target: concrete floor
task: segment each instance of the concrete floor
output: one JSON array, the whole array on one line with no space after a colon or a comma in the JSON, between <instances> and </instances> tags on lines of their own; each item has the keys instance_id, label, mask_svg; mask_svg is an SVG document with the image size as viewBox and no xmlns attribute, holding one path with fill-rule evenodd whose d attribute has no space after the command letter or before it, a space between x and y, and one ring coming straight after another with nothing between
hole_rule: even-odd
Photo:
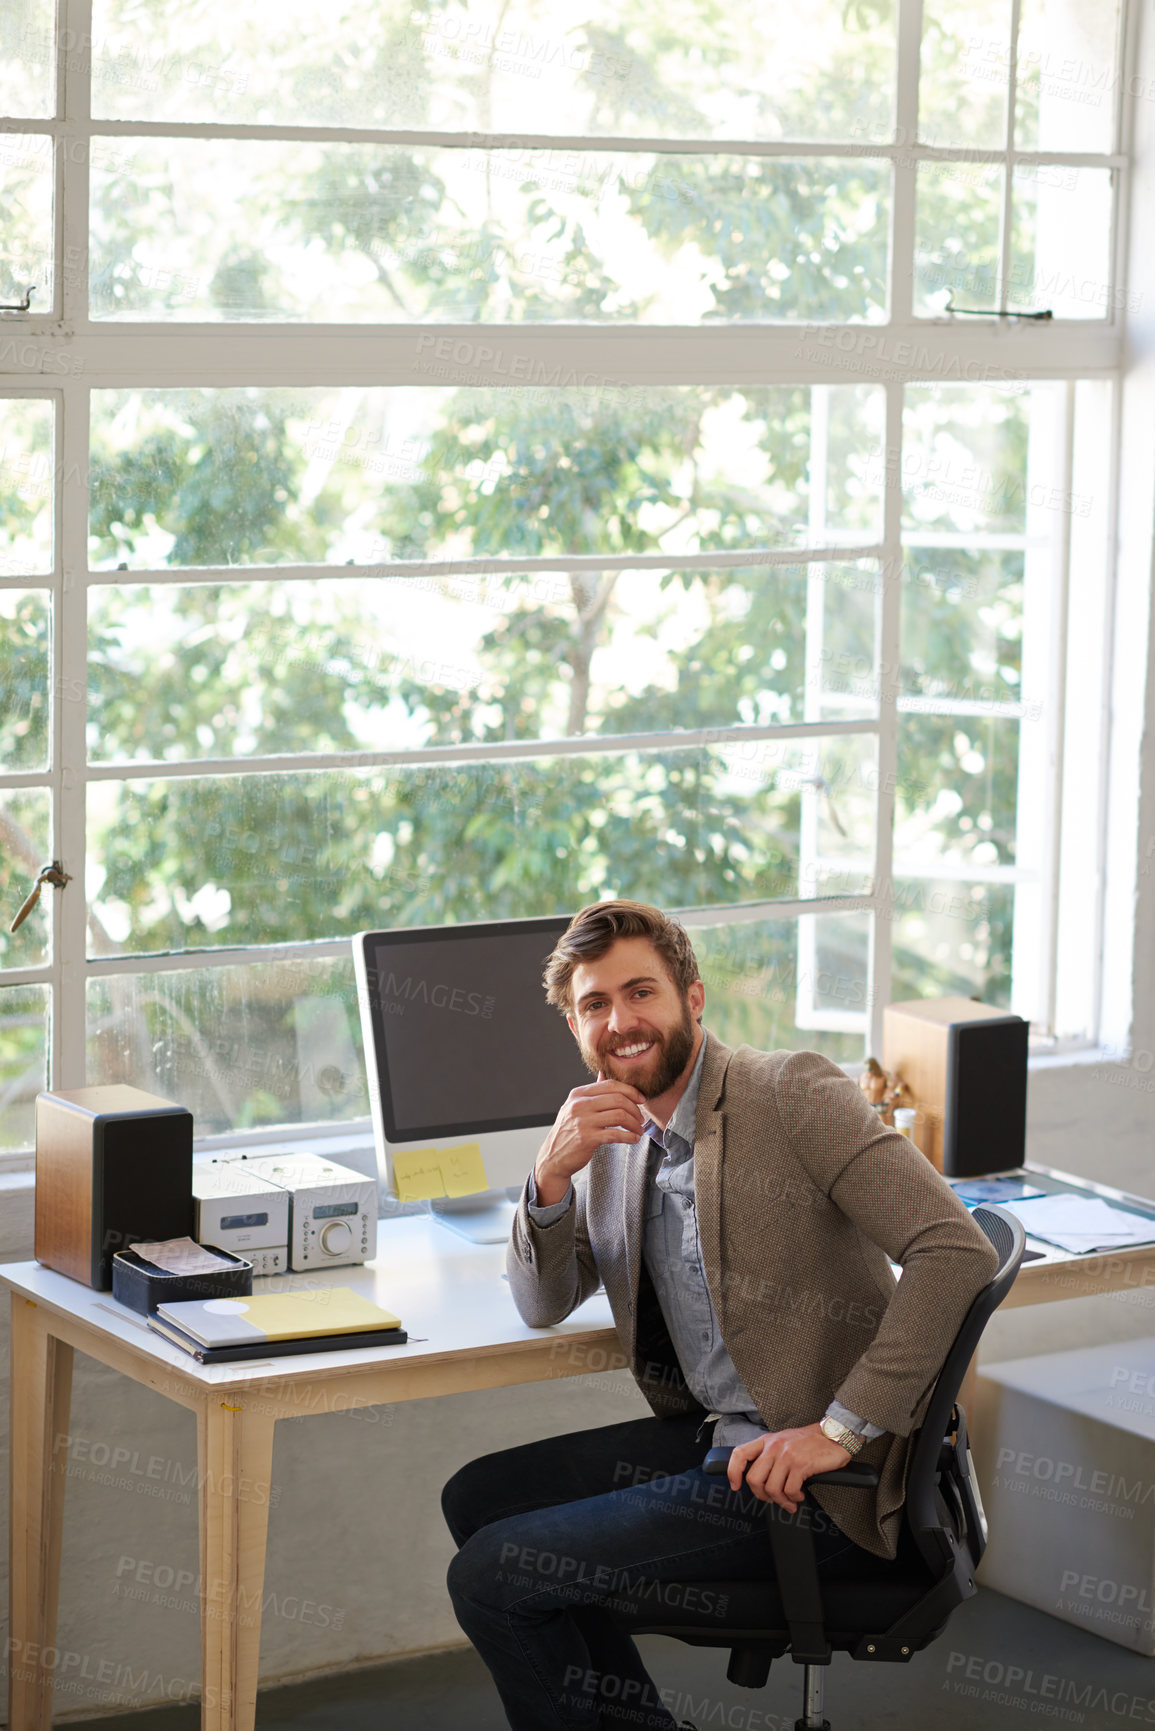
<instances>
[{"instance_id":1,"label":"concrete floor","mask_svg":"<svg viewBox=\"0 0 1155 1731\"><path fill-rule=\"evenodd\" d=\"M837 1654L828 1673L825 1712L835 1731L998 1731L1034 1723L1079 1725L1086 1731L1123 1731L1123 1727L1155 1723L1155 1659L1145 1658L986 1589L956 1611L944 1635L907 1665L857 1663ZM460 1648L261 1692L257 1713L257 1731L493 1731L504 1731L506 1721L487 1673L472 1649ZM694 1649L656 1636L639 1640L654 1678L676 1718L693 1720L701 1731L790 1731L801 1710L801 1672L788 1659L777 1662L764 1691L747 1691L725 1682L725 1654ZM88 1720L102 1731L197 1731L200 1711L193 1705Z\"/></svg>"}]
</instances>

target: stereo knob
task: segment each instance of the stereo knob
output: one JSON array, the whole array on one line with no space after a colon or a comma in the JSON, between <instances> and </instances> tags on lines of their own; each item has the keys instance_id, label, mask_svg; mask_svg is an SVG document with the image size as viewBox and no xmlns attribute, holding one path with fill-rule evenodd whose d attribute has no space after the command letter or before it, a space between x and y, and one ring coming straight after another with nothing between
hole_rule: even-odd
<instances>
[{"instance_id":1,"label":"stereo knob","mask_svg":"<svg viewBox=\"0 0 1155 1731\"><path fill-rule=\"evenodd\" d=\"M342 1220L334 1220L324 1227L320 1234L321 1247L327 1254L338 1255L345 1251L351 1243L352 1233L348 1223Z\"/></svg>"}]
</instances>

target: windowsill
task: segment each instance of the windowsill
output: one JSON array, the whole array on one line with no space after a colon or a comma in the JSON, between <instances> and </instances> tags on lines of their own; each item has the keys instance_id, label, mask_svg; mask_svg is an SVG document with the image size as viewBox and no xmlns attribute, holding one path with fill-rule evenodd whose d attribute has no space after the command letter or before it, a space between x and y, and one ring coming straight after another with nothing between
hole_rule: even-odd
<instances>
[{"instance_id":1,"label":"windowsill","mask_svg":"<svg viewBox=\"0 0 1155 1731\"><path fill-rule=\"evenodd\" d=\"M1091 1065L1108 1064L1125 1065L1128 1060L1127 1054L1121 1054L1114 1049L1091 1045L1080 1045L1071 1043L1053 1050L1044 1049L1028 1053L1028 1070L1052 1070L1068 1066L1073 1068Z\"/></svg>"}]
</instances>

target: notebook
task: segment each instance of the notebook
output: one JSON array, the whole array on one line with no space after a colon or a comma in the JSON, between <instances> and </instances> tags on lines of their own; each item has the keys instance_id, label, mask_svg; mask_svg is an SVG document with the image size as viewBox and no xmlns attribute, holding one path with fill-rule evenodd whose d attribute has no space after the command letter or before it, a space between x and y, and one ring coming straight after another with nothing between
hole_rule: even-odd
<instances>
[{"instance_id":1,"label":"notebook","mask_svg":"<svg viewBox=\"0 0 1155 1731\"><path fill-rule=\"evenodd\" d=\"M314 1336L213 1347L206 1347L170 1323L150 1314L147 1319L148 1327L188 1353L198 1362L209 1364L266 1359L282 1356L405 1344L408 1338L404 1328L364 1330L350 1334Z\"/></svg>"},{"instance_id":2,"label":"notebook","mask_svg":"<svg viewBox=\"0 0 1155 1731\"><path fill-rule=\"evenodd\" d=\"M248 1345L265 1347L283 1341L399 1330L400 1319L347 1287L327 1287L272 1294L159 1303L156 1317L207 1349Z\"/></svg>"}]
</instances>

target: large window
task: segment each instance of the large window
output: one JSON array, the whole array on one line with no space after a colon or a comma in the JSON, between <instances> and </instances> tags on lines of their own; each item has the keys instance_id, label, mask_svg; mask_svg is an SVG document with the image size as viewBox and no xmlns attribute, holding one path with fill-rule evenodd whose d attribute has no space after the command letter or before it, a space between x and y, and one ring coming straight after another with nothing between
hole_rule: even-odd
<instances>
[{"instance_id":1,"label":"large window","mask_svg":"<svg viewBox=\"0 0 1155 1731\"><path fill-rule=\"evenodd\" d=\"M30 0L4 9L0 105L0 761L0 1151L28 1146L36 1089L119 1077L189 1104L202 1134L365 1115L348 934L364 927L553 913L619 893L687 910L703 963L711 1024L724 1038L862 1057L889 998L955 991L1023 1012L1041 1040L1094 1040L1098 1026L1100 825L1116 379L1128 292L1117 271L1123 21L1105 0L819 0L800 29L796 5L527 0L363 7L341 0L93 0L90 30L69 7ZM6 926L45 863L67 874L12 935Z\"/></svg>"}]
</instances>

